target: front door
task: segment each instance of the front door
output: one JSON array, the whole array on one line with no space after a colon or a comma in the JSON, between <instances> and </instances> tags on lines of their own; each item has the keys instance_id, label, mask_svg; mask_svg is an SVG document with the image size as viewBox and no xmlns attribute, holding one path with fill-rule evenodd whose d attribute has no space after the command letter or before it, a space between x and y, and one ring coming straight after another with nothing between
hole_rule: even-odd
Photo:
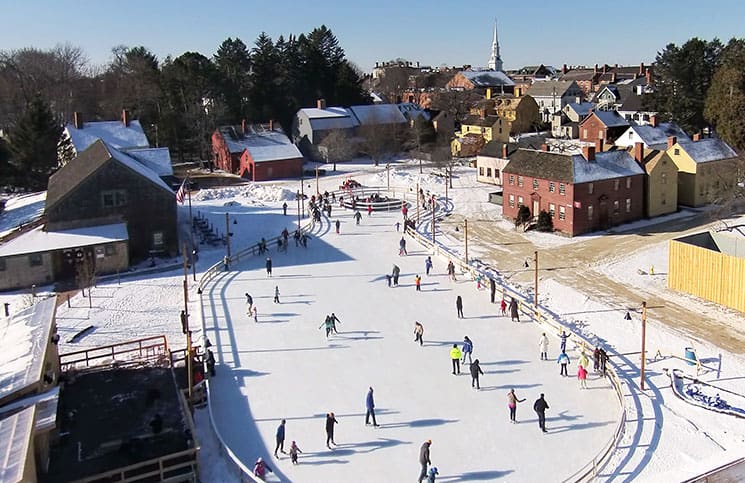
<instances>
[{"instance_id":1,"label":"front door","mask_svg":"<svg viewBox=\"0 0 745 483\"><path fill-rule=\"evenodd\" d=\"M540 200L536 199L535 198L532 202L532 215L533 217L537 217L539 213L540 209Z\"/></svg>"}]
</instances>

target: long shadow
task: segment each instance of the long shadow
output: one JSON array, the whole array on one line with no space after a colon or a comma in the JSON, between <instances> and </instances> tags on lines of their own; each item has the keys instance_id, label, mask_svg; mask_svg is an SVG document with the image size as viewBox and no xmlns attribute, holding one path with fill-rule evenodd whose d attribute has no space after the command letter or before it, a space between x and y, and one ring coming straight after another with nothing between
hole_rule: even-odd
<instances>
[{"instance_id":1,"label":"long shadow","mask_svg":"<svg viewBox=\"0 0 745 483\"><path fill-rule=\"evenodd\" d=\"M568 431L575 431L597 427L610 425L614 423L614 421L605 421L603 422L591 422L574 424L570 424L562 426L551 427L547 427L548 433L558 433Z\"/></svg>"},{"instance_id":2,"label":"long shadow","mask_svg":"<svg viewBox=\"0 0 745 483\"><path fill-rule=\"evenodd\" d=\"M284 416L273 418L253 419L257 422L272 421L278 421L285 419L289 421L296 420L301 420L322 419L326 417L326 413L318 413L306 416ZM363 411L358 413L337 413L334 415L338 418L348 418L355 417L364 418L365 414ZM380 415L389 415L398 414L399 411L382 408L380 409L376 407L376 417Z\"/></svg>"},{"instance_id":3,"label":"long shadow","mask_svg":"<svg viewBox=\"0 0 745 483\"><path fill-rule=\"evenodd\" d=\"M443 341L430 340L426 340L423 342L423 346L451 346L451 348L453 344L458 344L459 346L462 342L461 340ZM482 362L481 365L485 365Z\"/></svg>"},{"instance_id":4,"label":"long shadow","mask_svg":"<svg viewBox=\"0 0 745 483\"><path fill-rule=\"evenodd\" d=\"M447 475L437 478L437 481L447 482L468 481L476 481L489 480L506 477L508 475L514 472L514 470L486 470L482 471L465 472L458 475Z\"/></svg>"},{"instance_id":5,"label":"long shadow","mask_svg":"<svg viewBox=\"0 0 745 483\"><path fill-rule=\"evenodd\" d=\"M344 443L337 445L337 449L331 450L335 455L337 451L349 451L362 454L366 453L370 453L377 450L400 445L406 445L413 444L410 442L387 438L379 438L375 440L356 443ZM351 449L344 449L348 447ZM356 449L358 448L365 448L363 449Z\"/></svg>"},{"instance_id":6,"label":"long shadow","mask_svg":"<svg viewBox=\"0 0 745 483\"><path fill-rule=\"evenodd\" d=\"M380 428L391 428L410 427L412 428L437 426L452 423L460 421L455 419L451 420L437 418L433 418L431 419L425 419L394 423L380 424Z\"/></svg>"},{"instance_id":7,"label":"long shadow","mask_svg":"<svg viewBox=\"0 0 745 483\"><path fill-rule=\"evenodd\" d=\"M234 369L229 371L229 373L238 377L254 377L265 376L271 374L270 372L254 371L250 369ZM221 371L220 366L216 366L216 374L219 374ZM223 367L223 372L230 369L227 367Z\"/></svg>"},{"instance_id":8,"label":"long shadow","mask_svg":"<svg viewBox=\"0 0 745 483\"><path fill-rule=\"evenodd\" d=\"M523 360L502 360L500 361L495 361L481 362L480 364L481 366L488 365L507 365L524 364L529 362L531 361Z\"/></svg>"},{"instance_id":9,"label":"long shadow","mask_svg":"<svg viewBox=\"0 0 745 483\"><path fill-rule=\"evenodd\" d=\"M490 389L525 389L538 387L543 385L539 383L534 383L532 384L510 384L495 386L489 386ZM481 388L484 390L484 387Z\"/></svg>"},{"instance_id":10,"label":"long shadow","mask_svg":"<svg viewBox=\"0 0 745 483\"><path fill-rule=\"evenodd\" d=\"M234 351L235 355L241 354L256 353L283 352L313 351L316 350L327 350L334 349L349 348L349 346L340 344L330 344L327 346L296 348L270 349L258 349L252 350Z\"/></svg>"},{"instance_id":11,"label":"long shadow","mask_svg":"<svg viewBox=\"0 0 745 483\"><path fill-rule=\"evenodd\" d=\"M521 371L518 369L506 369L502 370L492 370L484 371L484 374L506 374L518 372Z\"/></svg>"}]
</instances>

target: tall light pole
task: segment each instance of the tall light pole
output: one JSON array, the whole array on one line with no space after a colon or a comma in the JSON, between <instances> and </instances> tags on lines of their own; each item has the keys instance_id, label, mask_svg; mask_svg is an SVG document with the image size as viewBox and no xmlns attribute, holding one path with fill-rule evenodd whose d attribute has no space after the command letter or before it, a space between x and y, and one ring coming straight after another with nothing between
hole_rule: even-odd
<instances>
[{"instance_id":1,"label":"tall light pole","mask_svg":"<svg viewBox=\"0 0 745 483\"><path fill-rule=\"evenodd\" d=\"M465 248L465 260L467 266L469 262L468 251L468 224L467 219L464 219L464 228Z\"/></svg>"},{"instance_id":2,"label":"tall light pole","mask_svg":"<svg viewBox=\"0 0 745 483\"><path fill-rule=\"evenodd\" d=\"M387 190L390 191L390 163L386 164L387 180Z\"/></svg>"},{"instance_id":3,"label":"tall light pole","mask_svg":"<svg viewBox=\"0 0 745 483\"><path fill-rule=\"evenodd\" d=\"M319 174L318 163L316 163L315 168L316 184L317 196L321 195L320 194L319 185Z\"/></svg>"},{"instance_id":4,"label":"tall light pole","mask_svg":"<svg viewBox=\"0 0 745 483\"><path fill-rule=\"evenodd\" d=\"M416 186L415 201L417 209L416 214L416 221L417 225L419 224L420 216L420 208L419 189L419 183L418 180Z\"/></svg>"},{"instance_id":5,"label":"tall light pole","mask_svg":"<svg viewBox=\"0 0 745 483\"><path fill-rule=\"evenodd\" d=\"M534 250L534 307L538 309L538 252Z\"/></svg>"},{"instance_id":6,"label":"tall light pole","mask_svg":"<svg viewBox=\"0 0 745 483\"><path fill-rule=\"evenodd\" d=\"M184 275L183 284L184 310L185 326L187 347L186 348L188 388L189 401L191 401L193 390L193 377L191 337L191 332L188 326L188 319L189 315L188 306L188 274L186 250L186 244L185 241L182 245L182 251Z\"/></svg>"},{"instance_id":7,"label":"tall light pole","mask_svg":"<svg viewBox=\"0 0 745 483\"><path fill-rule=\"evenodd\" d=\"M641 390L645 390L645 369L646 353L645 349L646 329L646 301L642 301L642 313L641 317L642 323L642 329L641 352L641 363L640 378L641 376L640 384Z\"/></svg>"},{"instance_id":8,"label":"tall light pole","mask_svg":"<svg viewBox=\"0 0 745 483\"><path fill-rule=\"evenodd\" d=\"M432 202L432 239L433 247L435 244L435 227L436 229L435 222L435 196L433 193L431 198Z\"/></svg>"},{"instance_id":9,"label":"tall light pole","mask_svg":"<svg viewBox=\"0 0 745 483\"><path fill-rule=\"evenodd\" d=\"M298 229L300 228L301 224L301 213L300 206L301 194L298 190L296 194L297 208L298 225Z\"/></svg>"},{"instance_id":10,"label":"tall light pole","mask_svg":"<svg viewBox=\"0 0 745 483\"><path fill-rule=\"evenodd\" d=\"M230 236L230 234L229 213L225 212L226 234L226 269L227 267L227 261L228 263L231 255Z\"/></svg>"}]
</instances>

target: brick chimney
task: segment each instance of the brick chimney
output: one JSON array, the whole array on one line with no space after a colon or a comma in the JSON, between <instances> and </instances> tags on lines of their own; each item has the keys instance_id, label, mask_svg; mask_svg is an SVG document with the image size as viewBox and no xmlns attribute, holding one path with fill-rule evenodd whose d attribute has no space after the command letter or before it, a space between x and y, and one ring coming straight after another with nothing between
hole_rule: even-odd
<instances>
[{"instance_id":1,"label":"brick chimney","mask_svg":"<svg viewBox=\"0 0 745 483\"><path fill-rule=\"evenodd\" d=\"M594 67L594 74L597 74L598 72L598 64L595 64Z\"/></svg>"},{"instance_id":2,"label":"brick chimney","mask_svg":"<svg viewBox=\"0 0 745 483\"><path fill-rule=\"evenodd\" d=\"M635 160L639 163L641 163L643 159L644 147L643 149L644 144L641 142L636 142L634 145L633 152L633 156Z\"/></svg>"},{"instance_id":3,"label":"brick chimney","mask_svg":"<svg viewBox=\"0 0 745 483\"><path fill-rule=\"evenodd\" d=\"M693 134L692 139L695 142L700 141L701 137L701 133L699 132Z\"/></svg>"},{"instance_id":4,"label":"brick chimney","mask_svg":"<svg viewBox=\"0 0 745 483\"><path fill-rule=\"evenodd\" d=\"M594 161L595 159L595 146L588 145L584 145L582 149L583 155L586 160L590 162Z\"/></svg>"},{"instance_id":5,"label":"brick chimney","mask_svg":"<svg viewBox=\"0 0 745 483\"><path fill-rule=\"evenodd\" d=\"M122 111L122 121L123 125L128 127L130 122L128 110L124 109Z\"/></svg>"},{"instance_id":6,"label":"brick chimney","mask_svg":"<svg viewBox=\"0 0 745 483\"><path fill-rule=\"evenodd\" d=\"M568 71L567 65L565 62L562 67L562 74L566 74Z\"/></svg>"},{"instance_id":7,"label":"brick chimney","mask_svg":"<svg viewBox=\"0 0 745 483\"><path fill-rule=\"evenodd\" d=\"M245 136L247 131L247 123L245 119L244 118L241 122L241 135Z\"/></svg>"},{"instance_id":8,"label":"brick chimney","mask_svg":"<svg viewBox=\"0 0 745 483\"><path fill-rule=\"evenodd\" d=\"M273 121L271 118L269 121L269 131L273 131L274 130L273 127Z\"/></svg>"},{"instance_id":9,"label":"brick chimney","mask_svg":"<svg viewBox=\"0 0 745 483\"><path fill-rule=\"evenodd\" d=\"M646 68L645 72L646 82L648 85L652 83L652 77L651 72L649 68Z\"/></svg>"},{"instance_id":10,"label":"brick chimney","mask_svg":"<svg viewBox=\"0 0 745 483\"><path fill-rule=\"evenodd\" d=\"M485 119L486 115L486 108L483 108L483 107L479 109L479 114L481 120Z\"/></svg>"},{"instance_id":11,"label":"brick chimney","mask_svg":"<svg viewBox=\"0 0 745 483\"><path fill-rule=\"evenodd\" d=\"M604 140L602 139L597 139L595 143L595 148L596 152L603 152L604 150Z\"/></svg>"},{"instance_id":12,"label":"brick chimney","mask_svg":"<svg viewBox=\"0 0 745 483\"><path fill-rule=\"evenodd\" d=\"M82 113L77 112L73 112L73 123L75 128L78 129L82 129L83 127L83 118Z\"/></svg>"},{"instance_id":13,"label":"brick chimney","mask_svg":"<svg viewBox=\"0 0 745 483\"><path fill-rule=\"evenodd\" d=\"M658 125L658 120L656 115L652 115L651 117L650 115L650 125L653 127L657 127Z\"/></svg>"},{"instance_id":14,"label":"brick chimney","mask_svg":"<svg viewBox=\"0 0 745 483\"><path fill-rule=\"evenodd\" d=\"M320 109L326 109L326 103L325 99L318 99L317 102L317 108Z\"/></svg>"},{"instance_id":15,"label":"brick chimney","mask_svg":"<svg viewBox=\"0 0 745 483\"><path fill-rule=\"evenodd\" d=\"M608 68L607 64L604 64L602 68L602 73L605 74L607 73L607 66Z\"/></svg>"},{"instance_id":16,"label":"brick chimney","mask_svg":"<svg viewBox=\"0 0 745 483\"><path fill-rule=\"evenodd\" d=\"M617 81L617 74L614 70L614 72L612 72L612 76L611 83L615 84Z\"/></svg>"},{"instance_id":17,"label":"brick chimney","mask_svg":"<svg viewBox=\"0 0 745 483\"><path fill-rule=\"evenodd\" d=\"M640 65L639 71L639 75L641 75L645 74L645 66L643 62L641 62Z\"/></svg>"},{"instance_id":18,"label":"brick chimney","mask_svg":"<svg viewBox=\"0 0 745 483\"><path fill-rule=\"evenodd\" d=\"M667 145L668 149L669 149L678 142L676 136L669 136L668 138Z\"/></svg>"},{"instance_id":19,"label":"brick chimney","mask_svg":"<svg viewBox=\"0 0 745 483\"><path fill-rule=\"evenodd\" d=\"M507 143L503 143L502 148L502 158L505 159L508 157L508 147Z\"/></svg>"}]
</instances>

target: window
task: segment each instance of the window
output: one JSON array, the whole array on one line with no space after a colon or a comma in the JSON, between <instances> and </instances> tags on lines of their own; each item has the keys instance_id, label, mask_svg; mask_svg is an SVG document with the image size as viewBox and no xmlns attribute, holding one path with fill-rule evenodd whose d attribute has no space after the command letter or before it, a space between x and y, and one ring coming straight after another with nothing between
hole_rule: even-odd
<instances>
[{"instance_id":1,"label":"window","mask_svg":"<svg viewBox=\"0 0 745 483\"><path fill-rule=\"evenodd\" d=\"M522 196L519 196L518 199L518 205L521 206L524 204L524 201Z\"/></svg>"},{"instance_id":2,"label":"window","mask_svg":"<svg viewBox=\"0 0 745 483\"><path fill-rule=\"evenodd\" d=\"M666 193L664 192L662 192L660 196L661 200L661 202L660 200L661 205L666 205Z\"/></svg>"},{"instance_id":3,"label":"window","mask_svg":"<svg viewBox=\"0 0 745 483\"><path fill-rule=\"evenodd\" d=\"M620 210L620 204L618 200L615 200L613 203L613 214L618 214Z\"/></svg>"},{"instance_id":4,"label":"window","mask_svg":"<svg viewBox=\"0 0 745 483\"><path fill-rule=\"evenodd\" d=\"M588 131L589 130L585 129L583 131L583 136L586 140L588 136Z\"/></svg>"},{"instance_id":5,"label":"window","mask_svg":"<svg viewBox=\"0 0 745 483\"><path fill-rule=\"evenodd\" d=\"M164 233L159 231L160 232L154 232L152 236L153 244L153 248L156 250L160 250L164 248Z\"/></svg>"},{"instance_id":6,"label":"window","mask_svg":"<svg viewBox=\"0 0 745 483\"><path fill-rule=\"evenodd\" d=\"M111 208L125 206L127 205L127 198L125 190L108 190L101 193L102 206L105 208Z\"/></svg>"},{"instance_id":7,"label":"window","mask_svg":"<svg viewBox=\"0 0 745 483\"><path fill-rule=\"evenodd\" d=\"M680 153L680 152L679 148L675 148L674 151L674 155L679 155Z\"/></svg>"},{"instance_id":8,"label":"window","mask_svg":"<svg viewBox=\"0 0 745 483\"><path fill-rule=\"evenodd\" d=\"M633 139L633 134L634 134L633 130L630 130L628 134L628 137L629 139Z\"/></svg>"},{"instance_id":9,"label":"window","mask_svg":"<svg viewBox=\"0 0 745 483\"><path fill-rule=\"evenodd\" d=\"M592 205L588 205L587 211L588 215L588 220L590 220L590 222L593 218L593 207Z\"/></svg>"},{"instance_id":10,"label":"window","mask_svg":"<svg viewBox=\"0 0 745 483\"><path fill-rule=\"evenodd\" d=\"M484 169L483 167L479 167L479 176L484 176Z\"/></svg>"},{"instance_id":11,"label":"window","mask_svg":"<svg viewBox=\"0 0 745 483\"><path fill-rule=\"evenodd\" d=\"M566 210L565 206L561 205L559 208L559 220L565 220L566 218Z\"/></svg>"},{"instance_id":12,"label":"window","mask_svg":"<svg viewBox=\"0 0 745 483\"><path fill-rule=\"evenodd\" d=\"M514 175L509 175L509 185L514 185L515 178Z\"/></svg>"},{"instance_id":13,"label":"window","mask_svg":"<svg viewBox=\"0 0 745 483\"><path fill-rule=\"evenodd\" d=\"M619 179L615 179L614 182L614 190L617 191L619 190L620 182L620 180Z\"/></svg>"},{"instance_id":14,"label":"window","mask_svg":"<svg viewBox=\"0 0 745 483\"><path fill-rule=\"evenodd\" d=\"M561 195L565 195L566 188L564 183L560 183L559 186L559 192Z\"/></svg>"},{"instance_id":15,"label":"window","mask_svg":"<svg viewBox=\"0 0 745 483\"><path fill-rule=\"evenodd\" d=\"M631 213L631 200L632 199L628 198L626 200L626 214Z\"/></svg>"},{"instance_id":16,"label":"window","mask_svg":"<svg viewBox=\"0 0 745 483\"><path fill-rule=\"evenodd\" d=\"M519 187L523 187L523 177L519 175L518 176L518 185Z\"/></svg>"},{"instance_id":17,"label":"window","mask_svg":"<svg viewBox=\"0 0 745 483\"><path fill-rule=\"evenodd\" d=\"M6 271L7 267L6 266L6 260L4 259L0 259L0 271Z\"/></svg>"},{"instance_id":18,"label":"window","mask_svg":"<svg viewBox=\"0 0 745 483\"><path fill-rule=\"evenodd\" d=\"M116 254L116 245L112 244L108 244L106 245L105 246L105 256L112 256Z\"/></svg>"},{"instance_id":19,"label":"window","mask_svg":"<svg viewBox=\"0 0 745 483\"><path fill-rule=\"evenodd\" d=\"M594 187L593 183L589 183L588 186L588 194L592 195L594 190Z\"/></svg>"},{"instance_id":20,"label":"window","mask_svg":"<svg viewBox=\"0 0 745 483\"><path fill-rule=\"evenodd\" d=\"M554 193L555 191L555 183L553 182L549 182L549 191L550 193Z\"/></svg>"},{"instance_id":21,"label":"window","mask_svg":"<svg viewBox=\"0 0 745 483\"><path fill-rule=\"evenodd\" d=\"M551 218L554 218L555 216L555 204L551 203L549 203L549 214Z\"/></svg>"},{"instance_id":22,"label":"window","mask_svg":"<svg viewBox=\"0 0 745 483\"><path fill-rule=\"evenodd\" d=\"M662 173L661 176L661 184L667 184L667 175L666 173Z\"/></svg>"},{"instance_id":23,"label":"window","mask_svg":"<svg viewBox=\"0 0 745 483\"><path fill-rule=\"evenodd\" d=\"M491 168L487 168L486 173L487 173L486 176L488 177L492 177L492 170Z\"/></svg>"},{"instance_id":24,"label":"window","mask_svg":"<svg viewBox=\"0 0 745 483\"><path fill-rule=\"evenodd\" d=\"M39 253L34 253L29 255L29 264L31 267L40 266L43 264L42 255Z\"/></svg>"},{"instance_id":25,"label":"window","mask_svg":"<svg viewBox=\"0 0 745 483\"><path fill-rule=\"evenodd\" d=\"M626 178L626 189L630 189L631 187L631 177L627 177L629 178Z\"/></svg>"},{"instance_id":26,"label":"window","mask_svg":"<svg viewBox=\"0 0 745 483\"><path fill-rule=\"evenodd\" d=\"M533 189L538 189L539 185L539 181L537 179L533 179L532 185L533 187Z\"/></svg>"},{"instance_id":27,"label":"window","mask_svg":"<svg viewBox=\"0 0 745 483\"><path fill-rule=\"evenodd\" d=\"M510 194L509 197L509 206L512 208L516 207L515 206L515 200L514 195Z\"/></svg>"}]
</instances>

